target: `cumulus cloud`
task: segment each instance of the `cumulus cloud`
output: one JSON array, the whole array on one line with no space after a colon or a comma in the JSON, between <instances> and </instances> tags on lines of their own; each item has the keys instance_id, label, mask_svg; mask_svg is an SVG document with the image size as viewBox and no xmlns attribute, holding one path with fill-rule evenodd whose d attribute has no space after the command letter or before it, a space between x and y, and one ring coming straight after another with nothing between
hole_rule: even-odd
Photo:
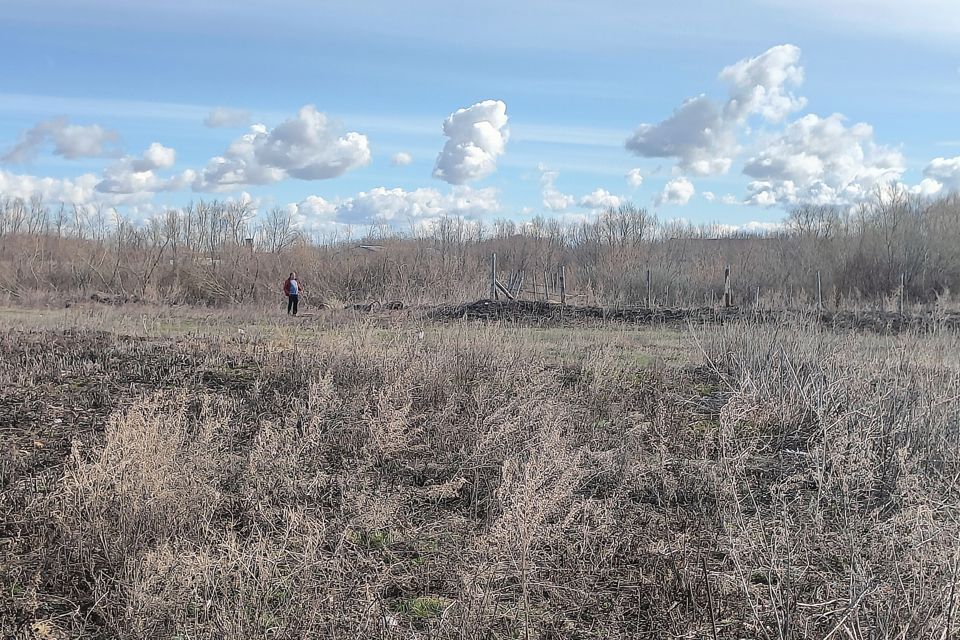
<instances>
[{"instance_id":1,"label":"cumulus cloud","mask_svg":"<svg viewBox=\"0 0 960 640\"><path fill-rule=\"evenodd\" d=\"M626 142L626 148L641 157L676 158L678 168L684 173L701 176L722 174L727 172L739 150L736 134L750 116L757 115L766 120L776 122L804 106L805 100L790 92L790 87L799 86L803 80L803 69L799 65L800 49L792 45L778 45L756 57L742 60L723 69L718 77L729 85L729 99L722 105L702 94L686 100L666 119L656 124L642 123Z\"/></svg>"},{"instance_id":2,"label":"cumulus cloud","mask_svg":"<svg viewBox=\"0 0 960 640\"><path fill-rule=\"evenodd\" d=\"M379 187L366 192L362 192L340 204L337 212L338 218L345 222L363 224L382 222L402 222L413 219L428 219L446 216L458 216L468 218L482 217L500 209L496 191L491 188L475 190L468 187L459 187L445 194L431 188L420 188L409 192L399 188L390 189Z\"/></svg>"},{"instance_id":3,"label":"cumulus cloud","mask_svg":"<svg viewBox=\"0 0 960 640\"><path fill-rule=\"evenodd\" d=\"M580 198L579 203L580 207L588 208L596 210L601 209L615 208L619 207L622 201L620 197L613 194L601 188L597 188L592 192Z\"/></svg>"},{"instance_id":4,"label":"cumulus cloud","mask_svg":"<svg viewBox=\"0 0 960 640\"><path fill-rule=\"evenodd\" d=\"M638 188L643 184L644 178L642 171L638 168L634 168L627 172L625 176L628 185L632 188Z\"/></svg>"},{"instance_id":5,"label":"cumulus cloud","mask_svg":"<svg viewBox=\"0 0 960 640\"><path fill-rule=\"evenodd\" d=\"M939 157L930 161L923 171L925 178L937 181L950 190L960 190L960 155L952 158Z\"/></svg>"},{"instance_id":6,"label":"cumulus cloud","mask_svg":"<svg viewBox=\"0 0 960 640\"><path fill-rule=\"evenodd\" d=\"M300 214L310 218L330 218L336 215L337 209L336 203L327 200L319 196L311 195L296 205L297 210Z\"/></svg>"},{"instance_id":7,"label":"cumulus cloud","mask_svg":"<svg viewBox=\"0 0 960 640\"><path fill-rule=\"evenodd\" d=\"M174 149L163 145L154 141L142 155L142 157L131 161L131 166L134 171L146 171L171 168L175 163L176 154Z\"/></svg>"},{"instance_id":8,"label":"cumulus cloud","mask_svg":"<svg viewBox=\"0 0 960 640\"><path fill-rule=\"evenodd\" d=\"M238 128L248 126L251 116L249 111L219 106L213 109L204 120L204 124L208 127L213 128Z\"/></svg>"},{"instance_id":9,"label":"cumulus cloud","mask_svg":"<svg viewBox=\"0 0 960 640\"><path fill-rule=\"evenodd\" d=\"M923 197L931 197L940 193L943 189L943 184L935 179L927 178L923 178L920 183L909 188L911 194Z\"/></svg>"},{"instance_id":10,"label":"cumulus cloud","mask_svg":"<svg viewBox=\"0 0 960 640\"><path fill-rule=\"evenodd\" d=\"M555 183L559 175L558 171L549 169L542 163L537 166L541 175L540 179L542 203L545 208L553 212L567 214L569 209L574 206L595 210L599 210L618 207L623 201L621 197L613 194L602 188L597 188L592 192L578 198L571 194L564 193L557 188ZM584 214L568 214L581 216Z\"/></svg>"},{"instance_id":11,"label":"cumulus cloud","mask_svg":"<svg viewBox=\"0 0 960 640\"><path fill-rule=\"evenodd\" d=\"M394 154L391 161L394 166L409 166L413 162L413 158L409 153L403 152L399 152Z\"/></svg>"},{"instance_id":12,"label":"cumulus cloud","mask_svg":"<svg viewBox=\"0 0 960 640\"><path fill-rule=\"evenodd\" d=\"M46 201L60 202L81 205L94 201L95 187L99 179L93 174L86 174L73 178L64 179L16 174L0 169L0 193L7 197L28 199L35 195L42 196Z\"/></svg>"},{"instance_id":13,"label":"cumulus cloud","mask_svg":"<svg viewBox=\"0 0 960 640\"><path fill-rule=\"evenodd\" d=\"M836 114L823 118L810 113L789 124L782 132L766 142L762 150L746 162L743 172L756 180L748 185L748 203L766 206L782 203L808 202L820 204L840 204L857 202L868 196L875 186L898 180L905 171L905 160L900 151L876 144L872 127L864 122L847 127L843 115Z\"/></svg>"},{"instance_id":14,"label":"cumulus cloud","mask_svg":"<svg viewBox=\"0 0 960 640\"><path fill-rule=\"evenodd\" d=\"M747 133L755 150L746 161L742 172L751 179L746 197L735 202L766 207L803 202L819 204L849 204L864 200L877 185L899 181L905 170L905 160L901 151L875 143L873 128L865 123L848 125L841 114L822 116L807 114L772 131L762 128L759 134L751 129L751 118L757 118L767 125L778 124L806 106L806 100L794 92L804 81L800 48L786 44L773 47L758 56L741 60L724 68L718 78L728 86L729 94L725 103L715 102L703 95L685 101L671 116L657 124L642 124L626 142L626 148L643 157L668 157L677 159L675 175L707 176L726 173L742 150L738 137ZM950 174L949 161L941 159L947 165L927 167L925 178L944 184L949 180L942 173ZM666 190L657 198L657 202L680 202L686 190L668 194ZM932 181L914 187L917 193L932 194L937 187ZM717 198L712 192L708 199L712 201ZM735 200L725 196L721 201Z\"/></svg>"},{"instance_id":15,"label":"cumulus cloud","mask_svg":"<svg viewBox=\"0 0 960 640\"><path fill-rule=\"evenodd\" d=\"M715 193L714 193L710 191L706 191L702 193L703 198L709 202L711 202L715 201L716 197Z\"/></svg>"},{"instance_id":16,"label":"cumulus cloud","mask_svg":"<svg viewBox=\"0 0 960 640\"><path fill-rule=\"evenodd\" d=\"M723 224L715 224L710 226L709 230L711 235L716 236L724 236L738 234L766 235L784 230L783 222L750 221L741 225Z\"/></svg>"},{"instance_id":17,"label":"cumulus cloud","mask_svg":"<svg viewBox=\"0 0 960 640\"><path fill-rule=\"evenodd\" d=\"M0 170L0 194L10 197L28 198L40 195L44 200L83 206L98 204L109 206L130 205L129 213L137 215L149 209L149 202L155 193L162 191L176 191L188 188L196 176L194 172L187 171L168 177L157 176L156 171L171 168L175 160L175 151L155 142L139 156L126 156L106 167L101 176L89 173L72 178L54 178L15 174Z\"/></svg>"},{"instance_id":18,"label":"cumulus cloud","mask_svg":"<svg viewBox=\"0 0 960 640\"><path fill-rule=\"evenodd\" d=\"M275 183L289 177L305 180L319 180L337 177L352 169L369 164L371 156L367 137L354 131L341 135L324 114L310 104L301 108L296 117L286 120L271 130L261 124L251 126L249 132L234 141L221 156L214 157L207 164L192 186L198 191L226 191L245 185Z\"/></svg>"},{"instance_id":19,"label":"cumulus cloud","mask_svg":"<svg viewBox=\"0 0 960 640\"><path fill-rule=\"evenodd\" d=\"M57 118L40 122L22 133L18 142L5 153L0 160L6 163L23 163L34 159L47 144L53 144L53 153L68 159L75 159L87 157L102 157L116 152L115 145L119 139L119 133L106 129L99 125L73 125L65 118Z\"/></svg>"},{"instance_id":20,"label":"cumulus cloud","mask_svg":"<svg viewBox=\"0 0 960 640\"><path fill-rule=\"evenodd\" d=\"M772 47L757 57L742 60L723 69L718 77L730 85L730 97L724 108L725 116L739 121L754 113L771 122L781 121L792 112L802 109L806 103L806 98L795 96L788 87L801 85L804 79L804 72L799 63L801 52L798 47L787 44Z\"/></svg>"},{"instance_id":21,"label":"cumulus cloud","mask_svg":"<svg viewBox=\"0 0 960 640\"><path fill-rule=\"evenodd\" d=\"M666 183L661 193L656 196L655 200L655 204L659 206L664 204L677 205L682 206L687 204L695 194L695 188L691 181L686 178L681 176L673 179Z\"/></svg>"},{"instance_id":22,"label":"cumulus cloud","mask_svg":"<svg viewBox=\"0 0 960 640\"><path fill-rule=\"evenodd\" d=\"M737 149L735 131L729 122L724 121L721 110L713 101L702 95L687 100L667 119L657 124L641 124L626 143L626 148L641 157L676 157L680 169L695 175L707 175L720 174L728 172Z\"/></svg>"},{"instance_id":23,"label":"cumulus cloud","mask_svg":"<svg viewBox=\"0 0 960 640\"><path fill-rule=\"evenodd\" d=\"M176 154L174 149L155 142L150 145L140 156L126 156L105 169L103 177L95 186L96 191L102 194L113 194L115 202L138 202L148 199L154 193L162 191L175 191L187 188L196 177L196 173L190 170L169 178L160 178L155 171L169 169L175 164Z\"/></svg>"},{"instance_id":24,"label":"cumulus cloud","mask_svg":"<svg viewBox=\"0 0 960 640\"><path fill-rule=\"evenodd\" d=\"M451 184L460 185L488 176L495 171L497 159L504 151L510 133L506 127L508 119L505 102L498 100L487 100L458 110L449 116L443 123L443 134L448 138L436 161L433 176Z\"/></svg>"},{"instance_id":25,"label":"cumulus cloud","mask_svg":"<svg viewBox=\"0 0 960 640\"><path fill-rule=\"evenodd\" d=\"M559 172L547 168L541 163L537 166L541 174L540 180L542 203L544 207L552 211L563 211L573 206L576 202L576 198L571 195L562 193L555 185L556 180L559 176Z\"/></svg>"},{"instance_id":26,"label":"cumulus cloud","mask_svg":"<svg viewBox=\"0 0 960 640\"><path fill-rule=\"evenodd\" d=\"M446 194L431 188L422 188L410 191L399 188L378 187L341 200L330 201L318 196L312 196L293 206L295 211L310 228L329 223L368 225L381 223L400 224L416 224L427 223L448 216L477 219L499 211L500 207L496 191L492 188L474 189L467 187L456 187Z\"/></svg>"}]
</instances>

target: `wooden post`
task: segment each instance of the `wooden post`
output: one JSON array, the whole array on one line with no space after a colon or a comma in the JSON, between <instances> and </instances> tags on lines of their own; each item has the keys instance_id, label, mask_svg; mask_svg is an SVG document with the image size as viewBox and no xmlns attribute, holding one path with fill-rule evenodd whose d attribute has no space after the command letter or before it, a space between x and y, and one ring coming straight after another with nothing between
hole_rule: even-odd
<instances>
[{"instance_id":1,"label":"wooden post","mask_svg":"<svg viewBox=\"0 0 960 640\"><path fill-rule=\"evenodd\" d=\"M817 307L818 311L823 309L822 296L821 278L821 274L819 270L817 272Z\"/></svg>"},{"instance_id":2,"label":"wooden post","mask_svg":"<svg viewBox=\"0 0 960 640\"><path fill-rule=\"evenodd\" d=\"M731 294L730 287L730 269L729 265L725 267L724 274L724 307L728 307L732 306Z\"/></svg>"},{"instance_id":3,"label":"wooden post","mask_svg":"<svg viewBox=\"0 0 960 640\"><path fill-rule=\"evenodd\" d=\"M565 305L566 296L565 285L565 268L562 264L559 269L559 277L560 295L560 299L561 305Z\"/></svg>"},{"instance_id":4,"label":"wooden post","mask_svg":"<svg viewBox=\"0 0 960 640\"><path fill-rule=\"evenodd\" d=\"M756 293L755 303L755 307L758 311L760 308L760 290L761 290L760 286L757 286Z\"/></svg>"},{"instance_id":5,"label":"wooden post","mask_svg":"<svg viewBox=\"0 0 960 640\"><path fill-rule=\"evenodd\" d=\"M491 289L490 298L494 300L499 300L499 293L497 287L497 258L496 253L492 253L491 258Z\"/></svg>"},{"instance_id":6,"label":"wooden post","mask_svg":"<svg viewBox=\"0 0 960 640\"><path fill-rule=\"evenodd\" d=\"M902 271L900 281L899 311L901 315L904 313L905 301L905 275Z\"/></svg>"},{"instance_id":7,"label":"wooden post","mask_svg":"<svg viewBox=\"0 0 960 640\"><path fill-rule=\"evenodd\" d=\"M518 274L518 280L517 278L515 297L520 298L522 289L524 282L524 271L520 270Z\"/></svg>"},{"instance_id":8,"label":"wooden post","mask_svg":"<svg viewBox=\"0 0 960 640\"><path fill-rule=\"evenodd\" d=\"M646 285L647 293L646 300L648 309L652 309L652 300L651 277L651 273L648 268L646 271Z\"/></svg>"},{"instance_id":9,"label":"wooden post","mask_svg":"<svg viewBox=\"0 0 960 640\"><path fill-rule=\"evenodd\" d=\"M501 283L497 282L495 286L499 289L499 291L503 293L508 300L513 300L515 299L511 292Z\"/></svg>"},{"instance_id":10,"label":"wooden post","mask_svg":"<svg viewBox=\"0 0 960 640\"><path fill-rule=\"evenodd\" d=\"M543 273L543 278L545 301L549 302L550 298L548 284L548 277L546 269Z\"/></svg>"}]
</instances>

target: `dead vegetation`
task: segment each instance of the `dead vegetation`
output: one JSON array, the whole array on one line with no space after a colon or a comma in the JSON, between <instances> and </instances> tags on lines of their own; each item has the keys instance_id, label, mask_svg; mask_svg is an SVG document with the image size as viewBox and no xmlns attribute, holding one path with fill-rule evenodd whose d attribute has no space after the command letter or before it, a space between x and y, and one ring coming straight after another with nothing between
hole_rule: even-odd
<instances>
[{"instance_id":1,"label":"dead vegetation","mask_svg":"<svg viewBox=\"0 0 960 640\"><path fill-rule=\"evenodd\" d=\"M435 321L474 320L504 322L526 326L577 326L585 324L606 325L613 323L632 325L657 325L678 326L733 323L776 324L789 326L801 322L821 325L832 329L894 334L907 331L960 330L960 313L943 310L912 313L889 312L880 310L835 311L802 309L760 309L753 307L702 307L680 308L635 306L608 308L597 306L575 305L561 305L544 301L482 299L474 302L442 305L428 309L427 316Z\"/></svg>"},{"instance_id":2,"label":"dead vegetation","mask_svg":"<svg viewBox=\"0 0 960 640\"><path fill-rule=\"evenodd\" d=\"M648 366L619 356L601 340L572 359L559 360L526 333L500 325L460 325L422 334L402 325L388 331L361 323L287 348L267 337L144 339L108 333L10 330L0 337L0 472L0 578L3 636L30 638L569 638L714 637L813 638L946 637L957 631L958 463L960 371L954 334L843 335L807 326L729 324L697 328L685 338L701 348L685 367Z\"/></svg>"}]
</instances>

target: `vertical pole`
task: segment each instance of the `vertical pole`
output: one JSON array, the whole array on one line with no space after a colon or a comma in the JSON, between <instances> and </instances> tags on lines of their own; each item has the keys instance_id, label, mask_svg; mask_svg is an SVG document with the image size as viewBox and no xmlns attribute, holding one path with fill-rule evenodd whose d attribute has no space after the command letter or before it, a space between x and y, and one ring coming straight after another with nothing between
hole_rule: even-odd
<instances>
[{"instance_id":1,"label":"vertical pole","mask_svg":"<svg viewBox=\"0 0 960 640\"><path fill-rule=\"evenodd\" d=\"M565 305L566 294L565 287L565 266L561 264L559 274L560 293L561 305Z\"/></svg>"},{"instance_id":2,"label":"vertical pole","mask_svg":"<svg viewBox=\"0 0 960 640\"><path fill-rule=\"evenodd\" d=\"M496 286L497 280L497 258L496 253L492 253L491 258L491 289L490 298L496 301L499 297L499 293Z\"/></svg>"},{"instance_id":3,"label":"vertical pole","mask_svg":"<svg viewBox=\"0 0 960 640\"><path fill-rule=\"evenodd\" d=\"M758 311L760 308L760 290L761 290L760 286L757 286L756 293L755 303L755 307Z\"/></svg>"},{"instance_id":4,"label":"vertical pole","mask_svg":"<svg viewBox=\"0 0 960 640\"><path fill-rule=\"evenodd\" d=\"M731 297L730 286L730 269L729 265L725 267L724 274L724 307L730 307L732 303Z\"/></svg>"},{"instance_id":5,"label":"vertical pole","mask_svg":"<svg viewBox=\"0 0 960 640\"><path fill-rule=\"evenodd\" d=\"M652 300L651 277L651 272L647 268L646 273L647 303L647 308L650 309L652 308Z\"/></svg>"},{"instance_id":6,"label":"vertical pole","mask_svg":"<svg viewBox=\"0 0 960 640\"><path fill-rule=\"evenodd\" d=\"M543 273L543 278L545 301L549 302L550 297L549 293L547 272L546 269Z\"/></svg>"},{"instance_id":7,"label":"vertical pole","mask_svg":"<svg viewBox=\"0 0 960 640\"><path fill-rule=\"evenodd\" d=\"M900 285L899 308L899 312L901 315L904 313L905 299L905 274L901 271Z\"/></svg>"},{"instance_id":8,"label":"vertical pole","mask_svg":"<svg viewBox=\"0 0 960 640\"><path fill-rule=\"evenodd\" d=\"M823 309L822 294L821 278L821 274L819 270L817 272L817 307L818 311Z\"/></svg>"}]
</instances>

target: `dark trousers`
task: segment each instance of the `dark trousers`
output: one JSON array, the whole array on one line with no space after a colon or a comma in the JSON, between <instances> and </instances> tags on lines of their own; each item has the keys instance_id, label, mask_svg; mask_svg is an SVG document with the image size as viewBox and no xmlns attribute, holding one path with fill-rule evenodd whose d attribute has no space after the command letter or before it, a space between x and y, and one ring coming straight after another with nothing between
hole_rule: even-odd
<instances>
[{"instance_id":1,"label":"dark trousers","mask_svg":"<svg viewBox=\"0 0 960 640\"><path fill-rule=\"evenodd\" d=\"M296 293L288 296L287 314L289 314L292 312L293 315L297 315L298 311L298 307L299 297Z\"/></svg>"}]
</instances>

